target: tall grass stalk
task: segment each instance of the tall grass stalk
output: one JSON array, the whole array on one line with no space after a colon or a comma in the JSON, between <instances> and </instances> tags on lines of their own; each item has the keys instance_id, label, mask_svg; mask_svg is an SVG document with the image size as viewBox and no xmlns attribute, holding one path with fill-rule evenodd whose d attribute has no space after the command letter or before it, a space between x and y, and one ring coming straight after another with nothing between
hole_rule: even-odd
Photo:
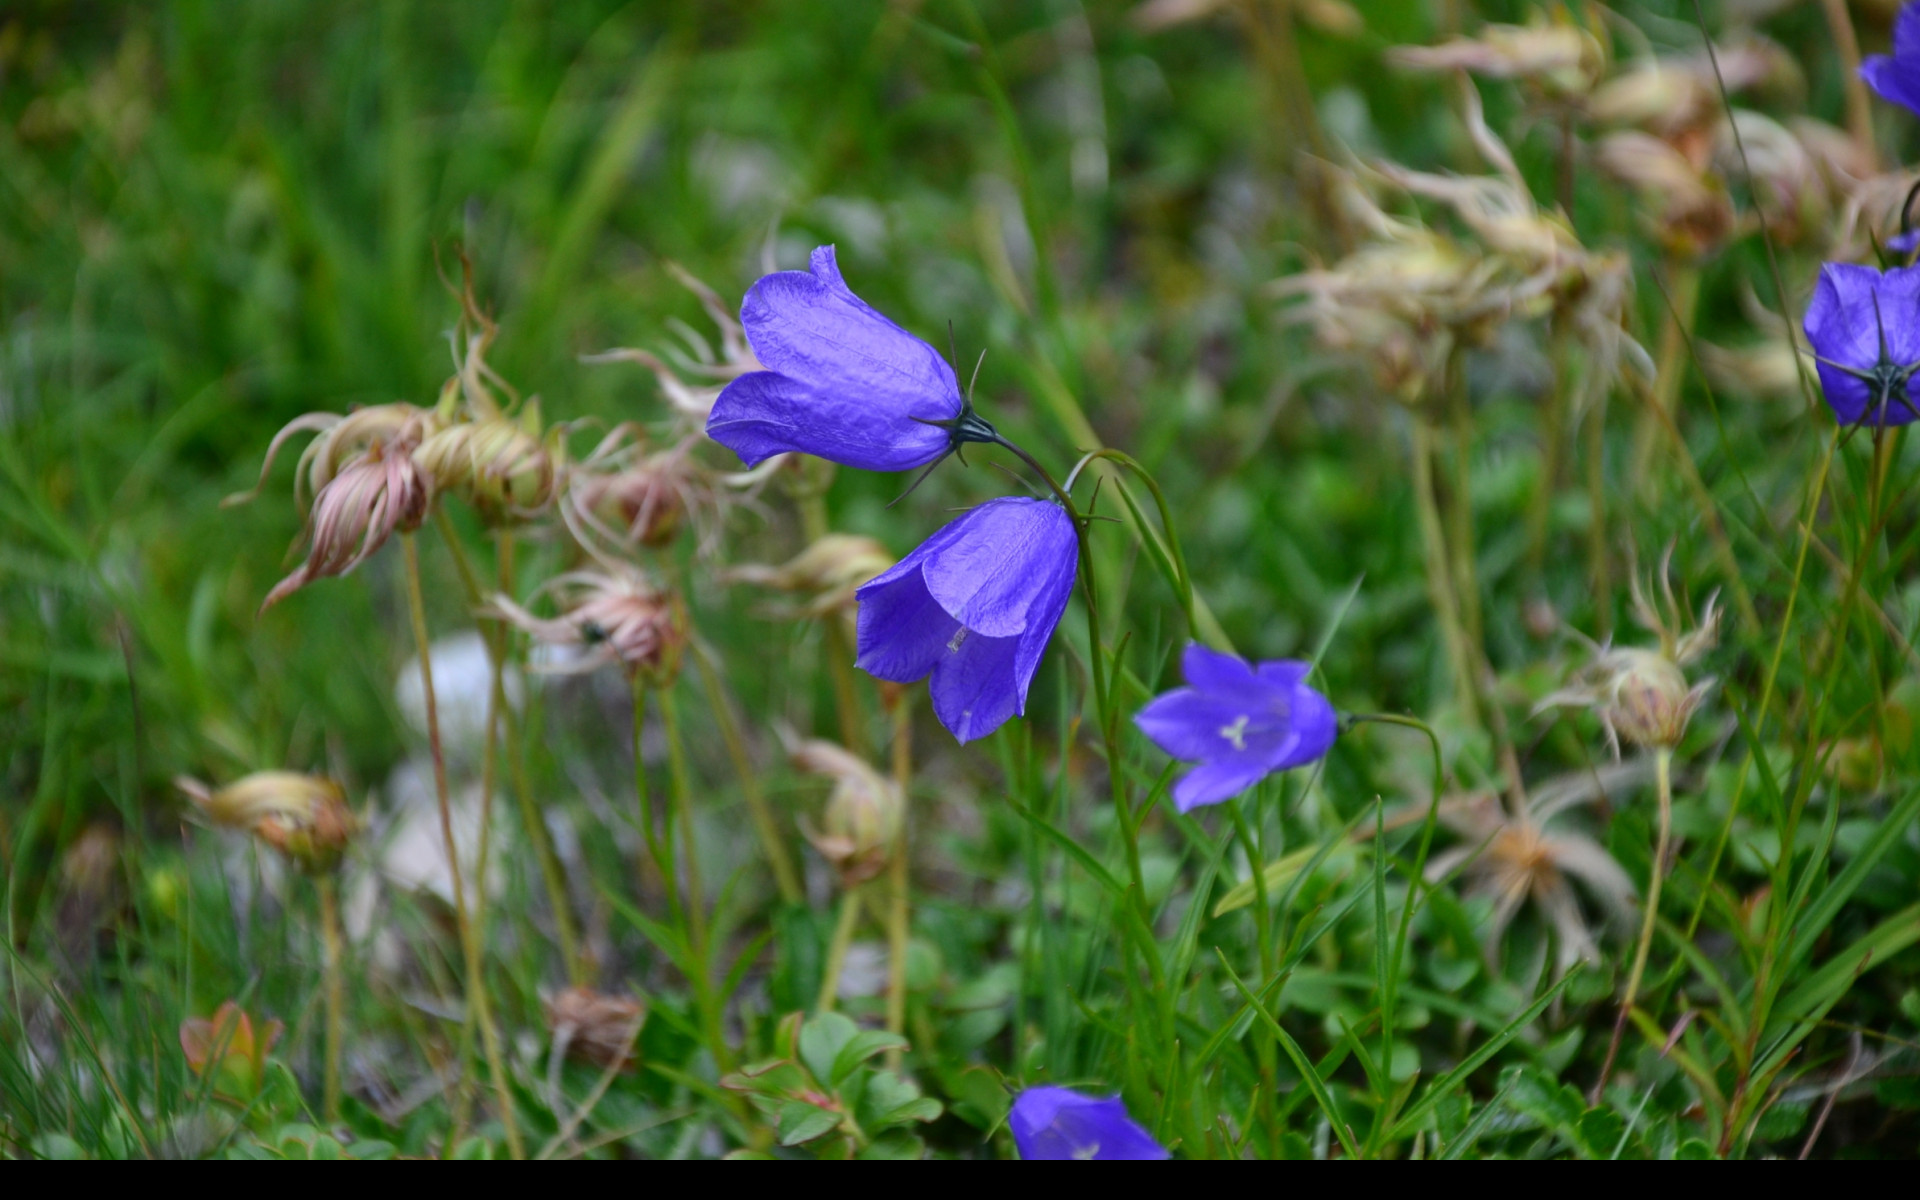
<instances>
[{"instance_id":1,"label":"tall grass stalk","mask_svg":"<svg viewBox=\"0 0 1920 1200\"><path fill-rule=\"evenodd\" d=\"M1672 748L1662 745L1655 750L1655 779L1658 810L1656 839L1651 863L1642 924L1625 990L1598 1078L1592 1092L1592 1102L1598 1103L1610 1076L1645 970L1656 926L1671 837L1672 811L1671 774Z\"/></svg>"}]
</instances>

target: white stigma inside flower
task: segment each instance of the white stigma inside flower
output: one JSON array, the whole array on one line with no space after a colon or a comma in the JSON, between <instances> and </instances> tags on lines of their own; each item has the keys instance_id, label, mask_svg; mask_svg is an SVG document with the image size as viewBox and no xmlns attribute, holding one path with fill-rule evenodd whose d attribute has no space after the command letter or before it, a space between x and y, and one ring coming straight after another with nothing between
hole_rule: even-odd
<instances>
[{"instance_id":1,"label":"white stigma inside flower","mask_svg":"<svg viewBox=\"0 0 1920 1200\"><path fill-rule=\"evenodd\" d=\"M955 633L948 643L947 647L948 653L957 653L968 636L970 631L964 627L960 627Z\"/></svg>"},{"instance_id":2,"label":"white stigma inside flower","mask_svg":"<svg viewBox=\"0 0 1920 1200\"><path fill-rule=\"evenodd\" d=\"M1249 715L1241 714L1232 724L1221 727L1218 731L1221 736L1231 744L1234 750L1242 752L1246 749L1244 735L1250 720Z\"/></svg>"},{"instance_id":3,"label":"white stigma inside flower","mask_svg":"<svg viewBox=\"0 0 1920 1200\"><path fill-rule=\"evenodd\" d=\"M1100 1147L1098 1141L1084 1146L1075 1146L1072 1157L1076 1160L1093 1160L1097 1158Z\"/></svg>"}]
</instances>

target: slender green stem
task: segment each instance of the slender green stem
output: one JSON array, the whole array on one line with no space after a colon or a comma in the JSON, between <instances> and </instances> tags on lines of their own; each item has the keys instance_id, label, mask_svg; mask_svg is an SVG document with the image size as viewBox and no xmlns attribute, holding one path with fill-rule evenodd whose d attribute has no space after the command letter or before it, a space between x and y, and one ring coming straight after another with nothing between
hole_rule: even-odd
<instances>
[{"instance_id":1,"label":"slender green stem","mask_svg":"<svg viewBox=\"0 0 1920 1200\"><path fill-rule=\"evenodd\" d=\"M1774 652L1766 664L1766 677L1761 685L1761 704L1757 709L1763 721L1774 696L1774 682L1780 678L1780 660L1788 648L1788 640L1793 634L1793 610L1799 601L1801 580L1807 571L1807 550L1812 544L1812 522L1820 513L1820 502L1826 493L1826 477L1834 465L1834 451L1838 450L1841 431L1837 425L1816 470L1807 497L1807 513L1801 517L1799 532L1799 551L1793 555L1793 583L1788 589L1788 606L1780 616L1780 636L1774 638ZM1747 792L1747 772L1753 771L1753 755L1748 755L1740 761L1740 776L1734 780L1734 796L1726 809L1726 820L1722 820L1703 879L1713 879L1720 868L1720 860L1740 815L1740 802ZM1712 890L1703 887L1693 905L1693 912L1686 925L1686 936L1691 942Z\"/></svg>"},{"instance_id":2,"label":"slender green stem","mask_svg":"<svg viewBox=\"0 0 1920 1200\"><path fill-rule=\"evenodd\" d=\"M1666 291L1671 302L1656 351L1656 370L1651 405L1640 413L1635 425L1628 480L1631 494L1638 494L1647 482L1660 422L1674 420L1698 305L1700 274L1697 264L1668 259L1661 273L1672 282Z\"/></svg>"},{"instance_id":3,"label":"slender green stem","mask_svg":"<svg viewBox=\"0 0 1920 1200\"><path fill-rule=\"evenodd\" d=\"M416 539L410 531L402 534L409 611L420 661L426 717L443 840L448 858L457 926L465 960L465 981L467 1017L479 1028L500 1110L510 1154L516 1159L524 1156L499 1042L488 1004L479 946L467 906L463 878L452 827L449 789L431 670L431 651L428 637Z\"/></svg>"},{"instance_id":4,"label":"slender green stem","mask_svg":"<svg viewBox=\"0 0 1920 1200\"><path fill-rule=\"evenodd\" d=\"M854 654L840 613L828 613L821 621L826 644L825 649L834 696L842 744L855 755L864 758L868 755L866 725L853 672ZM827 536L830 530L823 487L810 487L799 494L803 533L810 545Z\"/></svg>"},{"instance_id":5,"label":"slender green stem","mask_svg":"<svg viewBox=\"0 0 1920 1200\"><path fill-rule=\"evenodd\" d=\"M519 813L535 851L555 923L556 936L572 985L585 986L589 974L572 914L562 863L533 795L518 716L505 696L505 665L512 651L512 641L504 628L493 622L479 624L493 670L493 699L505 745L505 755ZM471 607L477 612L485 602L477 574L444 508L435 510L436 527L452 554ZM511 598L515 589L511 533L501 531L498 591ZM494 727L490 719L488 731L489 763Z\"/></svg>"},{"instance_id":6,"label":"slender green stem","mask_svg":"<svg viewBox=\"0 0 1920 1200\"><path fill-rule=\"evenodd\" d=\"M1587 545L1589 564L1589 581L1594 593L1594 623L1598 638L1604 643L1611 637L1613 614L1612 583L1612 566L1607 527L1606 426L1607 395L1604 386L1596 391L1587 421L1585 459L1589 514Z\"/></svg>"},{"instance_id":7,"label":"slender green stem","mask_svg":"<svg viewBox=\"0 0 1920 1200\"><path fill-rule=\"evenodd\" d=\"M1645 969L1655 928L1671 835L1671 747L1662 746L1656 749L1655 759L1658 812L1657 834L1644 909L1643 922L1625 992L1599 1076L1592 1094L1593 1103L1598 1103L1610 1076Z\"/></svg>"},{"instance_id":8,"label":"slender green stem","mask_svg":"<svg viewBox=\"0 0 1920 1200\"><path fill-rule=\"evenodd\" d=\"M790 905L805 904L805 896L797 869L780 835L778 825L768 805L734 711L717 669L708 651L696 641L692 651L716 721L735 767L754 828L767 858L783 902Z\"/></svg>"},{"instance_id":9,"label":"slender green stem","mask_svg":"<svg viewBox=\"0 0 1920 1200\"><path fill-rule=\"evenodd\" d=\"M728 1070L731 1058L722 1027L721 998L715 995L711 967L711 956L691 787L674 689L663 685L658 693L667 750L673 810L681 832L684 860L682 868L686 895L684 909L694 971L691 981L709 1047L719 1070Z\"/></svg>"},{"instance_id":10,"label":"slender green stem","mask_svg":"<svg viewBox=\"0 0 1920 1200\"><path fill-rule=\"evenodd\" d=\"M889 908L887 921L889 948L886 1011L887 1030L904 1035L906 1021L907 969L910 935L910 842L911 808L908 802L912 772L911 713L909 697L903 690L894 694L892 708L892 782L898 790L902 810L900 827L889 866ZM903 1054L897 1046L887 1052L887 1066L898 1071Z\"/></svg>"},{"instance_id":11,"label":"slender green stem","mask_svg":"<svg viewBox=\"0 0 1920 1200\"><path fill-rule=\"evenodd\" d=\"M321 920L324 949L325 995L325 1038L322 1116L330 1127L339 1121L341 1085L340 1072L341 1054L344 1032L344 1008L343 949L335 880L330 874L317 879L321 908Z\"/></svg>"},{"instance_id":12,"label":"slender green stem","mask_svg":"<svg viewBox=\"0 0 1920 1200\"><path fill-rule=\"evenodd\" d=\"M682 921L673 842L673 823L670 809L663 817L665 837L656 829L650 789L647 781L643 750L647 689L644 678L636 672L632 680L632 751L637 815L644 844L655 867L662 879L672 920L677 927Z\"/></svg>"},{"instance_id":13,"label":"slender green stem","mask_svg":"<svg viewBox=\"0 0 1920 1200\"><path fill-rule=\"evenodd\" d=\"M1445 376L1452 438L1451 475L1448 486L1447 527L1452 573L1473 672L1472 684L1483 708L1492 703L1483 693L1481 664L1485 657L1485 638L1476 557L1476 543L1472 499L1472 409L1465 379L1464 354L1457 349L1449 357Z\"/></svg>"},{"instance_id":14,"label":"slender green stem","mask_svg":"<svg viewBox=\"0 0 1920 1200\"><path fill-rule=\"evenodd\" d=\"M816 1010L822 1013L834 1011L837 1000L839 984L848 950L858 921L859 907L859 888L855 886L844 889L835 926L830 941L820 989L816 1003Z\"/></svg>"},{"instance_id":15,"label":"slender green stem","mask_svg":"<svg viewBox=\"0 0 1920 1200\"><path fill-rule=\"evenodd\" d=\"M1429 591L1454 684L1456 701L1465 717L1476 724L1480 723L1473 655L1455 590L1455 583L1446 548L1447 540L1435 491L1432 464L1435 447L1432 427L1425 413L1416 407L1411 414L1411 458L1416 510L1424 545Z\"/></svg>"}]
</instances>

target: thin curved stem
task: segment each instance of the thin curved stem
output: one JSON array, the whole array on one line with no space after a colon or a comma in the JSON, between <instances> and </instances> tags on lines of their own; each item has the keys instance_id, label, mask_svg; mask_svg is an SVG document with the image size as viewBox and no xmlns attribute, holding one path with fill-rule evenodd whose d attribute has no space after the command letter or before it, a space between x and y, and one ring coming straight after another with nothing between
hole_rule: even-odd
<instances>
[{"instance_id":1,"label":"thin curved stem","mask_svg":"<svg viewBox=\"0 0 1920 1200\"><path fill-rule=\"evenodd\" d=\"M325 1037L322 1116L329 1126L338 1123L341 1088L340 1066L344 1029L344 1005L343 950L335 879L330 875L317 879L321 907L321 918L324 949L325 993Z\"/></svg>"},{"instance_id":2,"label":"thin curved stem","mask_svg":"<svg viewBox=\"0 0 1920 1200\"><path fill-rule=\"evenodd\" d=\"M692 649L715 719L736 769L752 823L761 842L783 902L790 905L804 905L805 896L797 870L780 837L778 824L768 806L739 725L717 669L706 649L696 640Z\"/></svg>"},{"instance_id":3,"label":"thin curved stem","mask_svg":"<svg viewBox=\"0 0 1920 1200\"><path fill-rule=\"evenodd\" d=\"M858 920L859 896L857 887L848 887L843 893L834 931L831 937L820 989L816 1002L816 1010L821 1013L832 1012L837 1002L838 988L845 961Z\"/></svg>"},{"instance_id":4,"label":"thin curved stem","mask_svg":"<svg viewBox=\"0 0 1920 1200\"><path fill-rule=\"evenodd\" d=\"M402 533L409 610L420 661L424 702L443 840L448 858L457 927L464 954L466 1003L469 1019L479 1028L511 1156L524 1157L498 1036L488 1006L479 945L467 907L462 873L451 821L449 787L431 672L431 652L426 623L417 542L412 532Z\"/></svg>"},{"instance_id":5,"label":"thin curved stem","mask_svg":"<svg viewBox=\"0 0 1920 1200\"><path fill-rule=\"evenodd\" d=\"M907 961L910 936L910 867L909 856L910 806L907 802L912 769L910 702L904 690L893 696L892 776L902 807L900 827L889 868L889 895L888 930L889 952L885 1027L896 1034L904 1034L907 996ZM886 1053L889 1069L899 1070L902 1054L897 1046Z\"/></svg>"},{"instance_id":6,"label":"thin curved stem","mask_svg":"<svg viewBox=\"0 0 1920 1200\"><path fill-rule=\"evenodd\" d=\"M1642 927L1625 992L1598 1080L1592 1094L1593 1102L1598 1103L1610 1076L1645 969L1655 928L1671 833L1671 747L1659 747L1655 754L1658 827Z\"/></svg>"}]
</instances>

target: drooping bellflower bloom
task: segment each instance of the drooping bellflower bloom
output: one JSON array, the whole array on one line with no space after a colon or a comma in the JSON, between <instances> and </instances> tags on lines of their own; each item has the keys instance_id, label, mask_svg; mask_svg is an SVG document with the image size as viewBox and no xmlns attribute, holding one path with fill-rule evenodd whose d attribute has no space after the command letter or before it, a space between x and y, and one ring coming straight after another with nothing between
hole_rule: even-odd
<instances>
[{"instance_id":1,"label":"drooping bellflower bloom","mask_svg":"<svg viewBox=\"0 0 1920 1200\"><path fill-rule=\"evenodd\" d=\"M1005 496L980 505L943 527L897 564L858 589L857 665L878 678L908 684L931 674L931 697L938 720L962 743L988 735L1024 708L1029 684L1068 602L1077 566L1078 544L1072 518L1053 501Z\"/></svg>"},{"instance_id":2,"label":"drooping bellflower bloom","mask_svg":"<svg viewBox=\"0 0 1920 1200\"><path fill-rule=\"evenodd\" d=\"M933 346L910 334L855 296L841 277L832 245L813 250L809 271L783 271L764 276L747 292L740 320L755 356L766 369L734 378L716 400L706 426L709 437L735 451L749 467L782 452L802 452L856 468L883 471L909 470L934 463L963 441L993 441L992 427L972 413L950 365Z\"/></svg>"},{"instance_id":3,"label":"drooping bellflower bloom","mask_svg":"<svg viewBox=\"0 0 1920 1200\"><path fill-rule=\"evenodd\" d=\"M1094 1098L1062 1087L1040 1086L1027 1089L1015 1099L1008 1121L1022 1160L1164 1160L1170 1154L1147 1131L1131 1119L1120 1097Z\"/></svg>"},{"instance_id":4,"label":"drooping bellflower bloom","mask_svg":"<svg viewBox=\"0 0 1920 1200\"><path fill-rule=\"evenodd\" d=\"M1920 267L1903 267L1884 272L1858 264L1826 263L1822 268L1803 326L1816 358L1823 393L1837 420L1843 425L1898 426L1920 417L1909 383L1920 366Z\"/></svg>"},{"instance_id":5,"label":"drooping bellflower bloom","mask_svg":"<svg viewBox=\"0 0 1920 1200\"><path fill-rule=\"evenodd\" d=\"M1893 37L1893 54L1869 56L1860 66L1860 75L1882 98L1920 114L1920 5L1910 4L1903 7L1896 18Z\"/></svg>"},{"instance_id":6,"label":"drooping bellflower bloom","mask_svg":"<svg viewBox=\"0 0 1920 1200\"><path fill-rule=\"evenodd\" d=\"M1310 666L1300 661L1282 660L1254 663L1192 643L1185 652L1182 664L1187 686L1160 695L1135 716L1136 725L1163 750L1175 758L1201 764L1174 784L1173 798L1180 812L1220 802L1240 794L1269 774L1311 762L1326 754L1337 734L1337 716L1328 700L1304 682Z\"/></svg>"}]
</instances>

